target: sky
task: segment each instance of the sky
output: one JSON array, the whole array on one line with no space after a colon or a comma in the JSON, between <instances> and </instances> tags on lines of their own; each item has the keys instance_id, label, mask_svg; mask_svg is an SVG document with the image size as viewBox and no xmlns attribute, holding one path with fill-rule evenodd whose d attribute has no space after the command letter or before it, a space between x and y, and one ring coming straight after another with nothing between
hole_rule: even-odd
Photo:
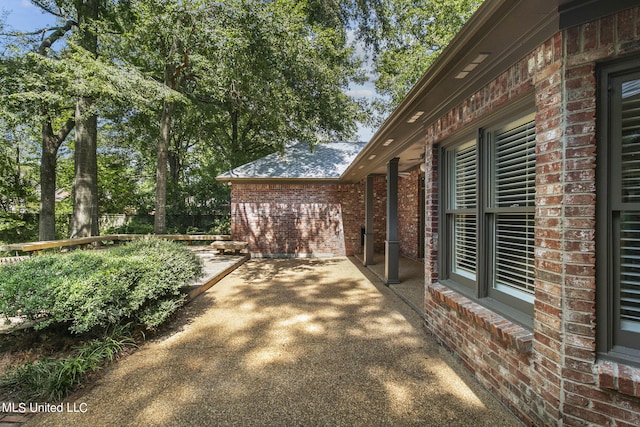
<instances>
[{"instance_id":1,"label":"sky","mask_svg":"<svg viewBox=\"0 0 640 427\"><path fill-rule=\"evenodd\" d=\"M55 19L51 15L43 13L28 0L0 0L0 9L3 11L8 13L6 23L9 26L14 30L22 30L24 31L42 28L55 23Z\"/></svg>"},{"instance_id":2,"label":"sky","mask_svg":"<svg viewBox=\"0 0 640 427\"><path fill-rule=\"evenodd\" d=\"M0 12L6 13L6 21L7 29L18 31L32 31L36 29L40 29L55 24L55 19L50 15L42 12L28 0L0 0ZM347 91L347 95L363 98L371 98L375 96L375 88L373 83L370 82L363 85L351 85ZM356 140L361 141L369 141L376 129L360 126L358 127Z\"/></svg>"}]
</instances>

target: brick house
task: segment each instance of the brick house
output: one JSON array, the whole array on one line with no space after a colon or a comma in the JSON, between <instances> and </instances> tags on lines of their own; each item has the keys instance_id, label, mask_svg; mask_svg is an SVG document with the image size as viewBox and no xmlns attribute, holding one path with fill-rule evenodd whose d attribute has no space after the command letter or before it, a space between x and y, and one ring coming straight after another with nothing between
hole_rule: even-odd
<instances>
[{"instance_id":1,"label":"brick house","mask_svg":"<svg viewBox=\"0 0 640 427\"><path fill-rule=\"evenodd\" d=\"M331 181L232 180L233 233L254 239L250 247L256 253L363 255L366 265L374 252L385 251L385 276L388 284L397 281L398 256L425 259L425 328L456 354L476 378L528 425L640 425L640 6L637 1L487 0L371 139ZM309 243L283 244L274 249L262 243L267 230L273 239ZM242 221L256 206L263 206L263 217ZM288 213L266 226L267 216L286 208ZM328 237L338 236L330 248L318 246ZM313 206L312 222L303 215L307 206ZM301 234L309 224L314 233Z\"/></svg>"}]
</instances>

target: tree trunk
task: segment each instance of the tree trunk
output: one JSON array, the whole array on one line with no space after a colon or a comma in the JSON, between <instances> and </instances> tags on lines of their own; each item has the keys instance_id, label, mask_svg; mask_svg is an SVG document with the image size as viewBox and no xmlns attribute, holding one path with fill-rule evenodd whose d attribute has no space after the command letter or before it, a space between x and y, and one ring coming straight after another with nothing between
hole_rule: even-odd
<instances>
[{"instance_id":1,"label":"tree trunk","mask_svg":"<svg viewBox=\"0 0 640 427\"><path fill-rule=\"evenodd\" d=\"M39 229L39 240L54 240L56 236L55 223L55 204L57 153L59 148L73 128L75 124L74 119L68 119L57 135L53 133L52 125L48 121L42 124L42 150L40 170L40 195L41 201L40 206Z\"/></svg>"},{"instance_id":2,"label":"tree trunk","mask_svg":"<svg viewBox=\"0 0 640 427\"><path fill-rule=\"evenodd\" d=\"M41 197L39 221L39 240L54 240L56 236L55 227L55 202L56 180L57 153L59 146L52 132L50 124L44 124L42 127L42 149L40 169L40 189Z\"/></svg>"},{"instance_id":3,"label":"tree trunk","mask_svg":"<svg viewBox=\"0 0 640 427\"><path fill-rule=\"evenodd\" d=\"M158 146L158 155L157 160L155 206L154 231L157 235L166 233L166 213L167 191L167 175L168 153L171 131L171 123L174 106L174 102L164 101L160 125L160 136Z\"/></svg>"},{"instance_id":4,"label":"tree trunk","mask_svg":"<svg viewBox=\"0 0 640 427\"><path fill-rule=\"evenodd\" d=\"M95 100L88 97L79 97L76 103L76 140L74 160L75 162L73 215L71 229L71 237L83 237L98 234L98 201L97 178L97 116L91 112ZM78 15L79 39L79 45L96 56L97 53L97 37L95 32L89 28L89 24L98 19L99 0L77 0L76 7Z\"/></svg>"},{"instance_id":5,"label":"tree trunk","mask_svg":"<svg viewBox=\"0 0 640 427\"><path fill-rule=\"evenodd\" d=\"M154 226L154 234L166 234L166 228L167 179L168 159L168 153L171 141L171 133L172 117L175 107L174 102L164 100L160 124L160 134L158 144L158 151L156 175L156 184ZM173 56L177 52L179 43L178 39L174 38L166 61L164 72L164 84L171 89L176 89L177 75L178 66L173 62Z\"/></svg>"},{"instance_id":6,"label":"tree trunk","mask_svg":"<svg viewBox=\"0 0 640 427\"><path fill-rule=\"evenodd\" d=\"M93 100L85 98L79 98L76 104L76 139L74 159L74 191L73 212L70 238L85 237L98 234L98 207L96 143L97 139L97 118L94 114L86 118L86 111L90 108Z\"/></svg>"},{"instance_id":7,"label":"tree trunk","mask_svg":"<svg viewBox=\"0 0 640 427\"><path fill-rule=\"evenodd\" d=\"M39 240L52 240L56 238L55 219L56 168L57 166L57 153L59 148L75 125L75 121L69 118L57 135L54 134L51 121L47 120L42 124L42 149L40 171L40 193ZM47 51L55 42L63 37L77 23L69 19L64 26L58 28L42 41L36 53L47 57Z\"/></svg>"}]
</instances>

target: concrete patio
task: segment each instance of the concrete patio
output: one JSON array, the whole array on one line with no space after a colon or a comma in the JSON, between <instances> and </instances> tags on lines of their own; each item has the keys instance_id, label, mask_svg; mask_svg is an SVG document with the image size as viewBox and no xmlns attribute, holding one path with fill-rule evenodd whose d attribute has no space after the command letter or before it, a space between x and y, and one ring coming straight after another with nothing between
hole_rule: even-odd
<instances>
[{"instance_id":1,"label":"concrete patio","mask_svg":"<svg viewBox=\"0 0 640 427\"><path fill-rule=\"evenodd\" d=\"M136 352L109 369L93 388L70 397L66 403L84 408L86 412L48 413L38 414L26 423L30 426L108 425L169 426L253 425L337 425L354 426L403 425L510 426L522 424L496 400L444 349L422 331L422 318L353 258L326 259L255 259L248 261L193 301L172 327L174 332L147 343Z\"/></svg>"},{"instance_id":2,"label":"concrete patio","mask_svg":"<svg viewBox=\"0 0 640 427\"><path fill-rule=\"evenodd\" d=\"M399 277L400 283L389 285L389 288L393 291L408 305L415 311L422 316L424 315L424 265L422 260L417 261L401 256L399 259ZM385 256L382 252L374 254L374 264L366 267L380 280L384 282ZM355 255L358 262L362 263L362 255Z\"/></svg>"}]
</instances>

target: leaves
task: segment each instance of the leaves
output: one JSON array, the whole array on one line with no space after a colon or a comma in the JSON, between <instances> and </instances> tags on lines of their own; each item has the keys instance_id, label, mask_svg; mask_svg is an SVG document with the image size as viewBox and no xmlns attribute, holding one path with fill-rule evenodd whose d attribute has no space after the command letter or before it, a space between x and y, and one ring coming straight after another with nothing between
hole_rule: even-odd
<instances>
[{"instance_id":1,"label":"leaves","mask_svg":"<svg viewBox=\"0 0 640 427\"><path fill-rule=\"evenodd\" d=\"M73 353L70 357L58 359L45 359L13 367L0 378L0 390L8 391L16 401L58 401L64 397L75 387L83 381L86 375L101 368L105 363L112 362L116 356L128 348L137 346L126 327L115 328L112 333L101 339L94 339L74 349Z\"/></svg>"},{"instance_id":2,"label":"leaves","mask_svg":"<svg viewBox=\"0 0 640 427\"><path fill-rule=\"evenodd\" d=\"M383 33L384 45L375 66L378 77L375 83L379 93L390 98L390 102L382 107L382 111L387 112L401 101L408 91L424 73L482 2L478 0L389 0L388 14L390 23Z\"/></svg>"},{"instance_id":3,"label":"leaves","mask_svg":"<svg viewBox=\"0 0 640 427\"><path fill-rule=\"evenodd\" d=\"M81 116L99 115L98 147L100 212L148 212L152 207L163 103L172 104L167 151L168 164L167 209L172 213L209 213L213 206L223 203L229 191L214 181L216 175L301 140L314 145L328 140L351 139L358 122L373 122L368 102L344 95L350 83L365 80L363 58L372 58L377 89L379 114L385 114L396 105L481 2L477 0L226 0L222 3L199 0L100 0L100 17L84 23L97 37L97 55L81 48L75 0L33 0L35 4L59 17L58 27L6 43L0 58L0 119L7 128L28 129L30 141L39 136L43 121L51 123L53 137L73 115L77 96L91 98L93 106ZM72 154L73 144L62 145L58 164L64 166ZM365 43L365 57L357 57L353 39ZM57 185L71 191L72 178L63 174ZM55 43L43 49L47 37ZM114 194L130 195L117 201Z\"/></svg>"},{"instance_id":4,"label":"leaves","mask_svg":"<svg viewBox=\"0 0 640 427\"><path fill-rule=\"evenodd\" d=\"M97 327L106 327L125 323L135 320L153 329L185 301L180 289L201 275L201 260L192 252L173 242L150 239L133 242L107 251L79 251L68 254L44 255L17 264L0 267L0 313L8 317L20 316L38 321L35 328L40 329L55 324L65 324L72 333L88 332Z\"/></svg>"}]
</instances>

